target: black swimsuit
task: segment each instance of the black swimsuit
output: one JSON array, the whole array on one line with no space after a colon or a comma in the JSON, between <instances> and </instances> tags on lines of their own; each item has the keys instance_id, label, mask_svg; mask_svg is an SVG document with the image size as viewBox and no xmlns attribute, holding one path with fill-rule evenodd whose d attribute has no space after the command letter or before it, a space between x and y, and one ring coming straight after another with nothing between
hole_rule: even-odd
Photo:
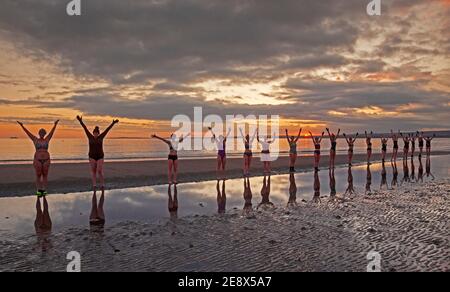
<instances>
[{"instance_id":1,"label":"black swimsuit","mask_svg":"<svg viewBox=\"0 0 450 292\"><path fill-rule=\"evenodd\" d=\"M335 141L331 143L331 149L332 151L336 151L337 141L336 143Z\"/></svg>"},{"instance_id":2,"label":"black swimsuit","mask_svg":"<svg viewBox=\"0 0 450 292\"><path fill-rule=\"evenodd\" d=\"M394 141L394 144L393 149L399 149L398 141Z\"/></svg>"},{"instance_id":3,"label":"black swimsuit","mask_svg":"<svg viewBox=\"0 0 450 292\"><path fill-rule=\"evenodd\" d=\"M315 144L315 152L313 153L320 155L320 153L321 145L319 144Z\"/></svg>"},{"instance_id":4,"label":"black swimsuit","mask_svg":"<svg viewBox=\"0 0 450 292\"><path fill-rule=\"evenodd\" d=\"M92 136L90 136L88 137L89 141L89 158L94 160L97 161L104 159L103 142L103 137L100 137L96 138Z\"/></svg>"}]
</instances>

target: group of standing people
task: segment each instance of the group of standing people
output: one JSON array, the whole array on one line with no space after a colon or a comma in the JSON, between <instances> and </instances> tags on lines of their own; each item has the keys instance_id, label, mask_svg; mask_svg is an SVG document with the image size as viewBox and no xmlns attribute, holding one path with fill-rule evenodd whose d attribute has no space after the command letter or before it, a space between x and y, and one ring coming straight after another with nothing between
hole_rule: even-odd
<instances>
[{"instance_id":1,"label":"group of standing people","mask_svg":"<svg viewBox=\"0 0 450 292\"><path fill-rule=\"evenodd\" d=\"M105 189L105 182L103 169L105 156L103 148L104 139L112 129L120 120L115 119L102 133L97 125L90 133L81 116L76 116L86 135L89 145L89 157L92 185L94 196L99 186L103 196ZM58 125L57 120L49 134L43 129L39 130L38 137L34 136L22 123L18 122L35 146L34 166L36 175L36 196L41 197L47 195L48 177L51 160L49 152L49 145ZM431 151L431 142L435 136L426 137L423 132L404 134L399 131L395 134L391 129L391 137L381 136L381 142L382 162L386 159L389 138L393 141L393 148L391 160L396 162L399 146L398 140L402 139L404 143L403 155L406 159L409 155L414 156L416 149L416 140L419 147L419 157L423 152L424 146L428 156ZM264 168L264 175L271 174L271 162L273 158L270 151L271 144L276 141L276 137L271 135L261 136L257 129L253 134L244 132L240 127L239 131L244 145L243 162L243 176L249 176L253 155L252 147L255 137L261 148L260 158ZM178 137L173 133L168 140L155 134L150 137L166 143L169 149L168 162L168 178L169 184L177 184L178 164L178 154L179 146L191 133ZM211 134L211 141L217 146L217 177L225 180L226 158L226 144L232 129L228 129L227 135L217 135L210 126L208 129ZM289 147L289 169L291 173L295 173L295 167L298 156L298 143L301 138L302 128L300 128L296 137L289 135L289 130L285 130L286 137ZM335 133L326 128L330 142L329 168L334 170L338 139L340 135L340 129ZM314 148L314 167L315 171L319 170L321 154L321 145L325 132L318 137L309 132ZM351 167L353 160L354 146L359 134L349 135L342 133L348 145L348 163ZM372 145L373 133L365 131L364 135L367 147L367 163L370 164L372 155Z\"/></svg>"}]
</instances>

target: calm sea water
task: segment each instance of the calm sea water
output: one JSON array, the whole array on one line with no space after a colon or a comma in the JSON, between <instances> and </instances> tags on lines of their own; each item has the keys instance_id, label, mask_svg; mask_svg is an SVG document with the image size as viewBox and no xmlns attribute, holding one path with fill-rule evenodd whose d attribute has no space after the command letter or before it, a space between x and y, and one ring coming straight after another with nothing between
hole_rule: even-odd
<instances>
[{"instance_id":1,"label":"calm sea water","mask_svg":"<svg viewBox=\"0 0 450 292\"><path fill-rule=\"evenodd\" d=\"M143 160L166 159L168 152L167 146L163 143L150 139L107 139L105 142L105 152L107 160ZM87 159L88 146L86 139L53 139L49 148L54 162L81 162ZM33 159L34 149L32 142L27 139L0 139L0 164L19 164L28 163ZM216 156L215 151L208 151L180 151L181 158L212 158ZM433 150L450 151L450 139L435 139L433 142ZM303 154L310 154L314 151L311 139L307 139L301 139L299 145L299 152ZM366 149L365 140L360 138L355 145L355 153L365 153ZM289 148L285 139L280 139L280 145L281 155L286 155ZM343 153L347 153L347 146L344 139L338 141L338 152ZM230 156L241 156L242 150L234 150L229 145L227 151ZM374 139L373 142L375 152L379 152L381 147L379 139ZM329 149L330 145L328 138L324 138L322 145L322 149ZM242 147L240 138L237 143ZM401 141L400 146L404 144ZM390 143L389 148L393 146Z\"/></svg>"}]
</instances>

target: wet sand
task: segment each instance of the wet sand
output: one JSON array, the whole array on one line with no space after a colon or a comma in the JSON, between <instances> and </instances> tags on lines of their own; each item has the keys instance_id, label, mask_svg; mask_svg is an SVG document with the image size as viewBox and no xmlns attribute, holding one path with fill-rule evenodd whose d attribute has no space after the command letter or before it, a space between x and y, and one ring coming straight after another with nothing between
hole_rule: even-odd
<instances>
[{"instance_id":1,"label":"wet sand","mask_svg":"<svg viewBox=\"0 0 450 292\"><path fill-rule=\"evenodd\" d=\"M381 271L450 271L450 241L448 230L450 207L450 179L419 184L406 184L395 190L373 192L369 195L360 194L350 197L321 198L317 200L299 202L297 207L277 206L244 214L241 209L228 210L224 215L206 216L192 216L181 219L172 219L155 225L135 222L123 222L105 229L69 228L52 235L4 236L0 239L0 271L65 271L67 263L66 254L73 250L80 252L82 271L308 271L365 271L368 263L367 252L374 250L381 254Z\"/></svg>"},{"instance_id":2,"label":"wet sand","mask_svg":"<svg viewBox=\"0 0 450 292\"><path fill-rule=\"evenodd\" d=\"M166 184L167 180L167 161L118 162L105 162L105 172L107 189L117 189ZM85 192L91 190L89 163L73 163L71 164L53 164L50 171L49 182L49 193L58 193L62 194L76 192ZM30 165L0 165L0 197L24 196L33 195L35 190L34 181L34 168ZM195 182L216 179L216 159L203 159L183 160L179 161L179 182ZM242 158L228 158L227 163L227 178L237 178L242 176ZM288 173L289 157L281 157L272 164L274 174ZM311 171L313 164L313 156L298 157L296 171ZM252 165L251 176L258 176L262 175L263 168L259 158L254 157ZM336 165L347 164L347 155L337 155L336 160ZM358 154L354 156L354 164L366 162L366 155ZM329 163L328 156L324 155L321 160L321 167L327 167ZM374 154L372 160L376 161L381 159L381 154ZM432 155L450 154L446 152L436 152Z\"/></svg>"}]
</instances>

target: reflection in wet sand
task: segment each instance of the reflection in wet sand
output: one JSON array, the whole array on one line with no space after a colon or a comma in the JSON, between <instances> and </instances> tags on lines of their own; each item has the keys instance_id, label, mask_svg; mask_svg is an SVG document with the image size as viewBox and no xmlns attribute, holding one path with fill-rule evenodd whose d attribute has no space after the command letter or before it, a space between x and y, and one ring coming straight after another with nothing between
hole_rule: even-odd
<instances>
[{"instance_id":1,"label":"reflection in wet sand","mask_svg":"<svg viewBox=\"0 0 450 292\"><path fill-rule=\"evenodd\" d=\"M316 203L320 203L321 201L321 196L320 187L321 189L319 174L318 175L318 170L315 170L314 173L314 193L313 202Z\"/></svg>"},{"instance_id":2,"label":"reflection in wet sand","mask_svg":"<svg viewBox=\"0 0 450 292\"><path fill-rule=\"evenodd\" d=\"M411 169L410 182L414 182L416 181L415 170L414 158L415 157L411 156Z\"/></svg>"},{"instance_id":3,"label":"reflection in wet sand","mask_svg":"<svg viewBox=\"0 0 450 292\"><path fill-rule=\"evenodd\" d=\"M357 194L354 188L353 177L352 168L350 165L348 168L348 174L347 179L348 185L346 190L344 194L344 198L348 196L350 198Z\"/></svg>"},{"instance_id":4,"label":"reflection in wet sand","mask_svg":"<svg viewBox=\"0 0 450 292\"><path fill-rule=\"evenodd\" d=\"M169 184L168 189L168 208L171 220L176 220L178 217L178 198L177 185L175 184L173 184L174 191L173 192L173 197L172 194L172 184Z\"/></svg>"},{"instance_id":5,"label":"reflection in wet sand","mask_svg":"<svg viewBox=\"0 0 450 292\"><path fill-rule=\"evenodd\" d=\"M405 158L403 160L403 175L402 184L406 182L410 182L409 168L408 164L408 160L409 159Z\"/></svg>"},{"instance_id":6,"label":"reflection in wet sand","mask_svg":"<svg viewBox=\"0 0 450 292\"><path fill-rule=\"evenodd\" d=\"M290 207L295 207L298 205L297 202L297 192L298 188L297 187L295 178L294 173L290 173L289 178L289 198L287 206Z\"/></svg>"},{"instance_id":7,"label":"reflection in wet sand","mask_svg":"<svg viewBox=\"0 0 450 292\"><path fill-rule=\"evenodd\" d=\"M423 183L423 178L424 170L422 160L422 155L419 155L419 162L418 173L417 182Z\"/></svg>"},{"instance_id":8,"label":"reflection in wet sand","mask_svg":"<svg viewBox=\"0 0 450 292\"><path fill-rule=\"evenodd\" d=\"M392 174L391 188L394 189L398 186L398 173L397 162L395 161L396 162L391 162L392 169L393 175Z\"/></svg>"},{"instance_id":9,"label":"reflection in wet sand","mask_svg":"<svg viewBox=\"0 0 450 292\"><path fill-rule=\"evenodd\" d=\"M430 177L431 177L433 181L435 178L433 174L431 172L431 159L429 154L427 154L426 161L426 174L427 178Z\"/></svg>"},{"instance_id":10,"label":"reflection in wet sand","mask_svg":"<svg viewBox=\"0 0 450 292\"><path fill-rule=\"evenodd\" d=\"M224 179L222 185L222 189L221 191L220 184L220 180L217 180L216 191L217 189L217 199L218 209L218 213L221 214L225 213L226 209L226 198L225 181Z\"/></svg>"},{"instance_id":11,"label":"reflection in wet sand","mask_svg":"<svg viewBox=\"0 0 450 292\"><path fill-rule=\"evenodd\" d=\"M385 165L385 163L383 160L382 164L381 177L380 190L388 190L389 188L387 181L387 173Z\"/></svg>"},{"instance_id":12,"label":"reflection in wet sand","mask_svg":"<svg viewBox=\"0 0 450 292\"><path fill-rule=\"evenodd\" d=\"M258 205L257 209L261 208L265 209L274 207L274 204L270 201L271 183L271 176L269 175L267 179L267 176L264 176L263 181L263 185L261 191L261 195L262 199L260 204Z\"/></svg>"},{"instance_id":13,"label":"reflection in wet sand","mask_svg":"<svg viewBox=\"0 0 450 292\"><path fill-rule=\"evenodd\" d=\"M50 216L48 203L45 195L42 199L42 206L41 203L40 198L37 198L36 207L36 216L34 224L37 238L38 244L41 250L45 252L51 248L52 244L50 239L52 230L52 222ZM43 204L43 209L42 207Z\"/></svg>"},{"instance_id":14,"label":"reflection in wet sand","mask_svg":"<svg viewBox=\"0 0 450 292\"><path fill-rule=\"evenodd\" d=\"M366 175L366 179L365 194L367 195L371 195L372 193L371 187L372 183L372 177L371 168L371 164L369 163L367 164Z\"/></svg>"},{"instance_id":15,"label":"reflection in wet sand","mask_svg":"<svg viewBox=\"0 0 450 292\"><path fill-rule=\"evenodd\" d=\"M243 209L244 215L250 216L251 215L253 211L252 200L252 192L251 188L250 179L251 178L248 177L244 178L244 191L243 195L244 199L244 207Z\"/></svg>"}]
</instances>

